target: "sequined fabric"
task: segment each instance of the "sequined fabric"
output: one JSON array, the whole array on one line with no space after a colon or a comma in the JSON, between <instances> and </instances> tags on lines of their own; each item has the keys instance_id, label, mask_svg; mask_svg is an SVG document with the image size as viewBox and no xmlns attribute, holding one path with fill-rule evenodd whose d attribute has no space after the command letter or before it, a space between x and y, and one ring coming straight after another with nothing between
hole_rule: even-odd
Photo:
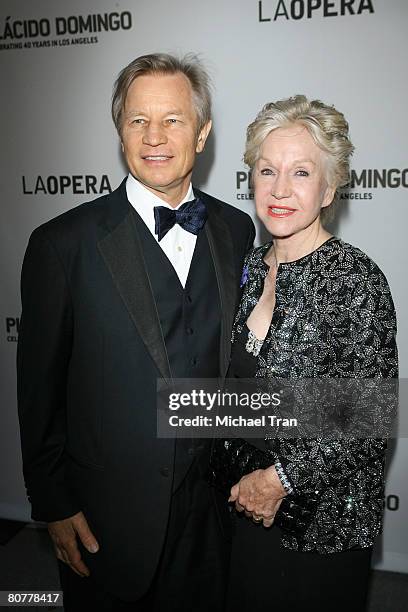
<instances>
[{"instance_id":1,"label":"sequined fabric","mask_svg":"<svg viewBox=\"0 0 408 612\"><path fill-rule=\"evenodd\" d=\"M360 250L333 236L314 252L294 262L280 264L276 279L276 303L270 328L257 357L256 377L307 378L317 377L328 378L381 378L398 376L395 310L386 278L376 264ZM216 441L212 472L222 473L237 482L242 475L279 461L294 493L304 498L319 499L302 535L283 533L282 542L288 549L326 553L371 546L382 527L386 440L346 438L340 440L275 438L265 441L265 450L260 450L244 440ZM268 243L251 251L244 262L247 273L241 300L233 328L232 341L246 333L246 321L261 295L268 268L263 259L272 243Z\"/></svg>"}]
</instances>

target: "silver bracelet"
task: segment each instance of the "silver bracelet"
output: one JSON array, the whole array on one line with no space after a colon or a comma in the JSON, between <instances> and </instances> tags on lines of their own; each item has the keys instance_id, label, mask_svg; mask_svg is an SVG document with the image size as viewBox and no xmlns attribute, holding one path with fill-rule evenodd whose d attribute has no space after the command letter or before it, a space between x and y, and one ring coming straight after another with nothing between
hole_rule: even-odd
<instances>
[{"instance_id":1,"label":"silver bracelet","mask_svg":"<svg viewBox=\"0 0 408 612\"><path fill-rule=\"evenodd\" d=\"M263 345L264 341L265 340L259 340L251 330L248 331L248 336L246 344L246 351L254 356L258 356Z\"/></svg>"},{"instance_id":2,"label":"silver bracelet","mask_svg":"<svg viewBox=\"0 0 408 612\"><path fill-rule=\"evenodd\" d=\"M282 485L284 489L287 494L291 494L295 491L294 490L283 468L282 464L278 461L277 460L274 465L276 471Z\"/></svg>"}]
</instances>

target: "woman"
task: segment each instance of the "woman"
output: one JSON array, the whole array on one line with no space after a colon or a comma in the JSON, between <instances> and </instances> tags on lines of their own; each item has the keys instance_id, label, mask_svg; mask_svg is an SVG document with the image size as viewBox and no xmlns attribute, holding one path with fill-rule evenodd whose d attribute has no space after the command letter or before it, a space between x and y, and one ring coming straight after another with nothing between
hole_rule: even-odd
<instances>
[{"instance_id":1,"label":"woman","mask_svg":"<svg viewBox=\"0 0 408 612\"><path fill-rule=\"evenodd\" d=\"M243 293L234 324L231 366L231 377L326 378L380 378L397 377L396 325L394 306L386 279L374 262L358 249L331 235L324 226L328 213L333 210L338 189L349 182L349 161L353 150L344 116L334 108L302 96L267 104L248 128L244 160L252 170L257 215L274 240L250 252L246 260L243 276ZM281 604L286 610L363 611L365 605L372 547L382 523L385 440L348 438L338 439L267 439L262 450L243 440L218 441L213 452L212 465L215 481L232 486L230 498L238 512L233 547L229 608L251 611L273 609Z\"/></svg>"}]
</instances>

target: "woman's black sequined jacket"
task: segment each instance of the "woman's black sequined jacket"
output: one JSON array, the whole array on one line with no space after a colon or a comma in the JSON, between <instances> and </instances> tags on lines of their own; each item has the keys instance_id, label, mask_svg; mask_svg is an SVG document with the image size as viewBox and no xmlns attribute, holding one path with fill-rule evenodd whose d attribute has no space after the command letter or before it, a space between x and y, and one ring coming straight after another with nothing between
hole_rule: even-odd
<instances>
[{"instance_id":1,"label":"woman's black sequined jacket","mask_svg":"<svg viewBox=\"0 0 408 612\"><path fill-rule=\"evenodd\" d=\"M333 236L312 253L296 261L279 265L276 281L276 303L270 328L258 358L256 376L291 378L396 378L398 374L395 310L386 278L376 264L357 248ZM266 442L264 451L260 451L249 442L242 440L216 440L212 461L213 481L229 480L234 484L241 476L259 468L280 461L298 499L316 499L317 504L310 516L306 512L306 528L300 533L282 532L282 542L285 547L293 550L329 553L372 545L382 526L386 440L382 439L349 437L340 439L277 438ZM245 331L247 318L262 294L264 281L269 269L263 259L272 243L268 243L251 251L246 260L243 274L244 290L234 324L232 342Z\"/></svg>"}]
</instances>

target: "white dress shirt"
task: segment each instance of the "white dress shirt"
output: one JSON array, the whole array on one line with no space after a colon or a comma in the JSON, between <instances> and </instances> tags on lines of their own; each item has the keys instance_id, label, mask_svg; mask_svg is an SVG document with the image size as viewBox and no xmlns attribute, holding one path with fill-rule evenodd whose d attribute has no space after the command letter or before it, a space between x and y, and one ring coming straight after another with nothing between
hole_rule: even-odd
<instances>
[{"instance_id":1,"label":"white dress shirt","mask_svg":"<svg viewBox=\"0 0 408 612\"><path fill-rule=\"evenodd\" d=\"M197 236L183 229L180 225L176 223L159 242L155 230L154 206L163 206L172 210L176 210L184 203L194 199L194 195L191 182L187 191L186 195L176 208L174 208L154 194L138 181L129 173L126 184L126 190L128 199L142 219L161 248L171 263L184 289L186 283L195 247Z\"/></svg>"}]
</instances>

